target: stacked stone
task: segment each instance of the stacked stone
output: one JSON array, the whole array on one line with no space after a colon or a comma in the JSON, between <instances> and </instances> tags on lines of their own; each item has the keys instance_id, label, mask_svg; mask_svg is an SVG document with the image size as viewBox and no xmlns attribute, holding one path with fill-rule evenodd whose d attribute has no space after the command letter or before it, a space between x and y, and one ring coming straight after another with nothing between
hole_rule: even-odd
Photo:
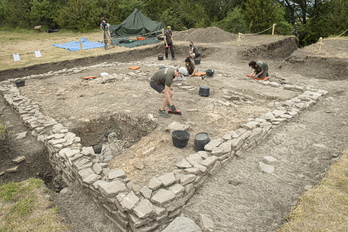
<instances>
[{"instance_id":1,"label":"stacked stone","mask_svg":"<svg viewBox=\"0 0 348 232\"><path fill-rule=\"evenodd\" d=\"M14 110L18 113L24 124L32 130L34 135L37 135L46 129L57 123L53 118L43 115L40 111L38 103L21 95L16 87L14 87L9 83L3 82L0 87L0 91L2 92L5 99L9 105L11 105Z\"/></svg>"},{"instance_id":2,"label":"stacked stone","mask_svg":"<svg viewBox=\"0 0 348 232\"><path fill-rule=\"evenodd\" d=\"M288 101L275 103L276 109L271 112L266 113L255 119L250 119L238 129L225 134L222 138L213 139L205 146L205 150L192 154L178 162L175 169L171 172L152 178L146 186L137 186L129 180L123 170L110 169L107 163L100 162L91 147L82 147L80 138L53 119L43 115L40 111L37 103L20 95L19 91L8 82L3 82L0 86L0 90L6 100L18 113L23 121L48 148L50 161L58 176L67 184L78 183L85 187L86 191L93 196L94 201L105 210L105 215L122 231L145 232L159 230L179 215L183 206L195 192L197 188L203 184L209 176L217 173L220 169L222 164L236 155L240 155L241 151L251 149L261 142L271 131L273 127L296 116L300 111L309 107L328 92L322 90L315 90L311 88L304 89L300 95Z\"/></svg>"},{"instance_id":3,"label":"stacked stone","mask_svg":"<svg viewBox=\"0 0 348 232\"><path fill-rule=\"evenodd\" d=\"M122 65L125 65L125 63L117 62L109 63L105 62L100 64L82 67L76 68L76 67L68 69L66 68L56 71L50 71L46 73L40 74L35 74L28 76L27 76L20 78L21 80L36 79L45 79L56 75L63 74L75 74L80 73L85 70L98 68L105 67L110 67ZM140 77L138 76L147 76L150 74L145 72L136 70L136 73L132 72L131 72L127 75L132 76ZM115 79L119 79L117 80L124 78L124 74L120 77L119 78L117 74L113 74L114 78ZM150 66L155 66L158 64L152 64L148 62L144 62L145 65ZM133 62L127 64L131 65L140 65L140 64ZM112 76L108 78L113 78Z\"/></svg>"},{"instance_id":4,"label":"stacked stone","mask_svg":"<svg viewBox=\"0 0 348 232\"><path fill-rule=\"evenodd\" d=\"M273 127L294 117L302 110L306 109L315 103L319 98L328 92L324 90L306 90L301 94L294 98L281 103L276 103L276 109L271 112L268 112L255 119L248 119L247 123L241 125L241 127L235 131L231 131L223 136L222 138L212 140L203 148L207 151L211 152L214 156L218 156L223 161L230 159L234 155L240 155L239 151L252 149L262 141L271 131Z\"/></svg>"}]
</instances>

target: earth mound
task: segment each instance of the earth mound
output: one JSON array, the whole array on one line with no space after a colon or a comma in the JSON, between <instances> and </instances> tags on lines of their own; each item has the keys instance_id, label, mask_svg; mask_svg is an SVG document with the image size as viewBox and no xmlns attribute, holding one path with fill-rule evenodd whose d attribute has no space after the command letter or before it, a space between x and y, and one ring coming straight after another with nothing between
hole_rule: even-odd
<instances>
[{"instance_id":1,"label":"earth mound","mask_svg":"<svg viewBox=\"0 0 348 232\"><path fill-rule=\"evenodd\" d=\"M183 31L177 32L174 35L174 39L180 41L188 41L192 40L193 42L204 43L218 43L231 41L236 39L236 35L232 34L217 27L208 27L206 28L200 28L194 29L194 28Z\"/></svg>"}]
</instances>

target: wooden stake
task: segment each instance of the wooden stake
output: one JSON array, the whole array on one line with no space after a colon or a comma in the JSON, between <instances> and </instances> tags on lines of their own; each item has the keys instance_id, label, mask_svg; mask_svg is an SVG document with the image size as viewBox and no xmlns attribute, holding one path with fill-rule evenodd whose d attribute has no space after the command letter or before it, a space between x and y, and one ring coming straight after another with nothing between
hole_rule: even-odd
<instances>
[{"instance_id":1,"label":"wooden stake","mask_svg":"<svg viewBox=\"0 0 348 232\"><path fill-rule=\"evenodd\" d=\"M274 23L272 29L272 35L274 35L275 27L275 26L278 24Z\"/></svg>"},{"instance_id":2,"label":"wooden stake","mask_svg":"<svg viewBox=\"0 0 348 232\"><path fill-rule=\"evenodd\" d=\"M237 44L237 46L240 46L241 40L241 39L243 36L243 34L242 33L238 33Z\"/></svg>"},{"instance_id":3,"label":"wooden stake","mask_svg":"<svg viewBox=\"0 0 348 232\"><path fill-rule=\"evenodd\" d=\"M80 46L81 54L83 54L83 49L82 42L83 41L79 40Z\"/></svg>"},{"instance_id":4,"label":"wooden stake","mask_svg":"<svg viewBox=\"0 0 348 232\"><path fill-rule=\"evenodd\" d=\"M320 37L318 43L318 55L321 51L321 46L323 45L323 41L322 37Z\"/></svg>"}]
</instances>

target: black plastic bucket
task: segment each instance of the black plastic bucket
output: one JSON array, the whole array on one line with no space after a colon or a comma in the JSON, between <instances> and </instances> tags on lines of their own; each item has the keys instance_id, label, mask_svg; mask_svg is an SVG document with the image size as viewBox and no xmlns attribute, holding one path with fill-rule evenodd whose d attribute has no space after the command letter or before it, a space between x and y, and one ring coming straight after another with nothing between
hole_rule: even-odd
<instances>
[{"instance_id":1,"label":"black plastic bucket","mask_svg":"<svg viewBox=\"0 0 348 232\"><path fill-rule=\"evenodd\" d=\"M25 80L16 80L15 83L16 87L23 87L25 84Z\"/></svg>"},{"instance_id":2,"label":"black plastic bucket","mask_svg":"<svg viewBox=\"0 0 348 232\"><path fill-rule=\"evenodd\" d=\"M186 147L186 146L188 142L190 137L190 135L187 131L183 130L176 130L172 132L172 137L173 145L178 148L182 148Z\"/></svg>"},{"instance_id":3,"label":"black plastic bucket","mask_svg":"<svg viewBox=\"0 0 348 232\"><path fill-rule=\"evenodd\" d=\"M201 60L199 59L194 59L194 61L195 65L196 65L200 64Z\"/></svg>"},{"instance_id":4,"label":"black plastic bucket","mask_svg":"<svg viewBox=\"0 0 348 232\"><path fill-rule=\"evenodd\" d=\"M206 70L206 75L209 76L213 76L214 74L214 70L210 69Z\"/></svg>"},{"instance_id":5,"label":"black plastic bucket","mask_svg":"<svg viewBox=\"0 0 348 232\"><path fill-rule=\"evenodd\" d=\"M158 60L163 60L163 56L159 55L158 58Z\"/></svg>"},{"instance_id":6,"label":"black plastic bucket","mask_svg":"<svg viewBox=\"0 0 348 232\"><path fill-rule=\"evenodd\" d=\"M204 97L208 97L210 93L210 88L207 86L200 86L199 93L199 95Z\"/></svg>"},{"instance_id":7,"label":"black plastic bucket","mask_svg":"<svg viewBox=\"0 0 348 232\"><path fill-rule=\"evenodd\" d=\"M195 151L204 151L204 146L210 142L210 138L208 134L204 132L201 132L195 135L194 143L194 147Z\"/></svg>"}]
</instances>

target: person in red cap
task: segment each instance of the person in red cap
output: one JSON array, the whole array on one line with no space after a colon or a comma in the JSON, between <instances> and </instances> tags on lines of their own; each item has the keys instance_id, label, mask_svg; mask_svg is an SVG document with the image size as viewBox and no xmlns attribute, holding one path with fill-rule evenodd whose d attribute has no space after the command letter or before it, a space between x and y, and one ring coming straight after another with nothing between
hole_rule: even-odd
<instances>
[{"instance_id":1,"label":"person in red cap","mask_svg":"<svg viewBox=\"0 0 348 232\"><path fill-rule=\"evenodd\" d=\"M164 40L165 52L165 56L167 60L168 58L168 50L169 48L171 52L171 56L174 61L176 59L174 51L174 47L173 42L174 42L172 34L171 26L167 26L167 29L165 33L164 34Z\"/></svg>"},{"instance_id":2,"label":"person in red cap","mask_svg":"<svg viewBox=\"0 0 348 232\"><path fill-rule=\"evenodd\" d=\"M171 67L167 67L169 68L164 68L154 73L150 80L150 86L159 93L163 93L164 94L164 98L161 107L158 111L158 114L162 116L162 117L169 118L170 116L167 112L166 114L165 107L167 106L172 110L170 111L176 114L177 110L173 103L172 99L173 93L171 87L174 78L176 77L180 77L188 75L188 70L184 67L175 68Z\"/></svg>"}]
</instances>

